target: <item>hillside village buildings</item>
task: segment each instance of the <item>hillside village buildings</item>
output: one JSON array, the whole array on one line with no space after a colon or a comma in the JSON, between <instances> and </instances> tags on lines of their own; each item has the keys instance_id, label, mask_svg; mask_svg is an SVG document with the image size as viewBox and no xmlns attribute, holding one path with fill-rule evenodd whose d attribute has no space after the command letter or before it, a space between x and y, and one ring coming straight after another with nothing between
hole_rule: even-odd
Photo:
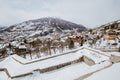
<instances>
[{"instance_id":1,"label":"hillside village buildings","mask_svg":"<svg viewBox=\"0 0 120 80\"><path fill-rule=\"evenodd\" d=\"M33 38L32 37L26 38L22 37L24 36L20 36L16 39L12 38L6 39L5 43L1 38L0 55L0 80L4 77L4 80L31 80L60 80L83 80L87 79L89 80L90 75L94 74L100 71L108 69L120 62L120 21L115 22L103 25L101 27L93 29L79 33L70 33L65 36L66 35L59 36L61 35L55 34L56 35L52 34L50 36L44 37L39 37L38 35ZM49 37L54 36L51 38ZM118 78L120 79L119 75ZM14 33L13 35L16 33L12 32ZM8 34L3 34L6 35Z\"/></svg>"}]
</instances>

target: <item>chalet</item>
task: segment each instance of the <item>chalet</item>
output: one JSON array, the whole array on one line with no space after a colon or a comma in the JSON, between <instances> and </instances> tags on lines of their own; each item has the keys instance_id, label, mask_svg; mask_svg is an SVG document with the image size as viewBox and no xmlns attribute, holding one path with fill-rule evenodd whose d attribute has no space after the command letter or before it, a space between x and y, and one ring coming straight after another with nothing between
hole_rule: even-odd
<instances>
[{"instance_id":1,"label":"chalet","mask_svg":"<svg viewBox=\"0 0 120 80\"><path fill-rule=\"evenodd\" d=\"M116 35L120 35L120 30L117 30L116 33Z\"/></svg>"},{"instance_id":2,"label":"chalet","mask_svg":"<svg viewBox=\"0 0 120 80\"><path fill-rule=\"evenodd\" d=\"M13 53L14 55L14 53L20 55L22 55L27 52L27 48L25 44L25 43L22 42L20 43L16 41L12 42L11 42L8 47L10 48Z\"/></svg>"}]
</instances>

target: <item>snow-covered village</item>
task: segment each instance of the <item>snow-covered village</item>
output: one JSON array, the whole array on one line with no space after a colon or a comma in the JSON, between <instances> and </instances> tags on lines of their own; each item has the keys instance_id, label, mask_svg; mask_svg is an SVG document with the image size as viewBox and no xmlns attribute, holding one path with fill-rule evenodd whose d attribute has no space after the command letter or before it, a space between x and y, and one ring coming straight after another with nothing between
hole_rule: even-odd
<instances>
[{"instance_id":1,"label":"snow-covered village","mask_svg":"<svg viewBox=\"0 0 120 80\"><path fill-rule=\"evenodd\" d=\"M28 18L26 14L27 20L24 16L24 19L19 19L20 17L13 18L13 23L11 18L9 21L2 17L3 15L9 15L4 12L0 14L1 21L0 19L0 80L120 80L120 20L120 16L117 16L119 18L112 18L112 17L105 21L103 17L103 20L93 20L93 24L89 19L85 19L86 14L83 15L83 22L82 20L82 16L78 15L73 15L80 19L80 24L74 22L75 18L71 16L73 19L67 18L67 12L65 13L63 8L62 11L66 17L62 17L59 15L54 14L55 16L59 16L61 17L44 17L43 14L51 16L52 12L50 11L49 15L44 13L44 8L40 9L43 9L43 13L38 11L41 15L36 14L35 20L33 16L34 10L29 13L32 18ZM6 10L9 6L10 10L15 9L19 10L16 4L22 5L20 9L22 8L27 10L29 6L32 10L34 6L41 6L37 4L46 5L47 10L50 9L60 9L64 7L66 11L69 8L65 6L71 7L71 11L73 8L73 12L75 6L80 7L79 4L86 4L87 2L88 7L87 11L90 7L97 10L99 8L95 8L96 4L102 4L101 1L105 1L104 4L100 7L104 6L108 9L105 4L109 2L109 7L113 7L113 0L107 1L109 0L102 0L98 3L97 0L93 3L86 0L82 2L78 0L75 1L71 0L68 4L68 0L60 0L65 3L59 5L59 1L49 0L54 2L47 2L36 0L36 5L31 6L33 2L31 1L26 1L26 5L22 4L25 2L22 0L13 0L12 2L0 0L1 9L2 10L4 5L1 2L6 3L8 6L4 9ZM116 7L114 6L116 10L116 15L119 13ZM15 14L11 16L20 16L20 14ZM95 13L90 16L94 16L99 13ZM9 26L3 26L3 23L7 25ZM102 11L102 7L98 10ZM110 16L115 15L111 13ZM11 21L12 25L8 23ZM114 10L110 9L113 10L107 12L112 12ZM91 7L91 4L95 6ZM57 7L51 7L55 5ZM77 10L77 12L83 14ZM93 27L89 27L89 25L92 26ZM21 20L17 22L17 20ZM13 12L9 13L12 14ZM101 17L96 17L99 18ZM102 12L101 15L102 16Z\"/></svg>"}]
</instances>

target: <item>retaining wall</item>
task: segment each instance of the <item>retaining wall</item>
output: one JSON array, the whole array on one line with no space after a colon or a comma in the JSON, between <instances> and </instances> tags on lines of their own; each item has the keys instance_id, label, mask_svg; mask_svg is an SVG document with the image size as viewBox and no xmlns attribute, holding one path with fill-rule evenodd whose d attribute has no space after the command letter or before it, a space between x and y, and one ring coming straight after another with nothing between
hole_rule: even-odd
<instances>
[{"instance_id":1,"label":"retaining wall","mask_svg":"<svg viewBox=\"0 0 120 80\"><path fill-rule=\"evenodd\" d=\"M68 62L61 64L53 66L47 68L41 69L38 70L42 73L54 70L64 67L68 65L74 64L82 61L82 57L80 58L79 59Z\"/></svg>"}]
</instances>

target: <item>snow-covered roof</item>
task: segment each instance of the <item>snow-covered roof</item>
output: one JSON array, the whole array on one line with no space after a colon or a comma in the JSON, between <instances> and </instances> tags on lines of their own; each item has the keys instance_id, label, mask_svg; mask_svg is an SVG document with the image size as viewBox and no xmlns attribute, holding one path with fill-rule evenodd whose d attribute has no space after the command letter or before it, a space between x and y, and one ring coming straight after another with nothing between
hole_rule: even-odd
<instances>
[{"instance_id":1,"label":"snow-covered roof","mask_svg":"<svg viewBox=\"0 0 120 80\"><path fill-rule=\"evenodd\" d=\"M37 31L29 35L29 37L35 36L37 33L40 37L40 33L43 31Z\"/></svg>"},{"instance_id":2,"label":"snow-covered roof","mask_svg":"<svg viewBox=\"0 0 120 80\"><path fill-rule=\"evenodd\" d=\"M21 49L25 49L28 48L24 45L19 45L18 48Z\"/></svg>"},{"instance_id":3,"label":"snow-covered roof","mask_svg":"<svg viewBox=\"0 0 120 80\"><path fill-rule=\"evenodd\" d=\"M18 43L18 41L14 41L10 43L12 46L16 46Z\"/></svg>"}]
</instances>

